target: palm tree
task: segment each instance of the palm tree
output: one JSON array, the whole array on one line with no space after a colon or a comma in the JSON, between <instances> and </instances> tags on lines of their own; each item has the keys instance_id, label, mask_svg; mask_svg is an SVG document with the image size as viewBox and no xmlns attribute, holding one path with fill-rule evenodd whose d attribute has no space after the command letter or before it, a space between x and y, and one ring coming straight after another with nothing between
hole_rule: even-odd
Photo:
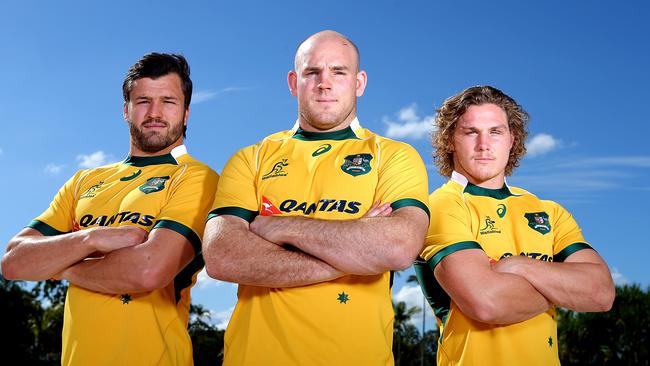
<instances>
[{"instance_id":1,"label":"palm tree","mask_svg":"<svg viewBox=\"0 0 650 366\"><path fill-rule=\"evenodd\" d=\"M425 358L424 354L425 352L425 336L424 338L425 332L425 322L426 314L425 312L427 308L426 305L426 300L424 296L422 298L422 317L421 340L420 344L421 352L421 366L424 366L424 362ZM414 283L418 284L417 275L410 275L406 282L409 283Z\"/></svg>"},{"instance_id":2,"label":"palm tree","mask_svg":"<svg viewBox=\"0 0 650 366\"><path fill-rule=\"evenodd\" d=\"M400 364L403 339L404 335L407 334L409 324L408 323L412 316L422 310L418 307L413 307L407 308L406 302L393 303L395 316L394 317L394 336L396 337L395 344L397 345L396 360L396 365L399 366ZM410 327L414 327L411 324Z\"/></svg>"}]
</instances>

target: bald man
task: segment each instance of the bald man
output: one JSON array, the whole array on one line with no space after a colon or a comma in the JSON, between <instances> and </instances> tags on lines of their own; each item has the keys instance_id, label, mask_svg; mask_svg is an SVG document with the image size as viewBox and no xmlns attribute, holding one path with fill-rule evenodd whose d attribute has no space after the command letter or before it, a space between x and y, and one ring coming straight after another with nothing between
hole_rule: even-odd
<instances>
[{"instance_id":1,"label":"bald man","mask_svg":"<svg viewBox=\"0 0 650 366\"><path fill-rule=\"evenodd\" d=\"M231 157L223 171L212 210L208 218L203 249L208 273L212 278L239 283L238 301L226 332L224 365L393 365L392 347L393 313L391 298L391 271L407 268L422 248L428 225L426 170L417 152L409 145L387 139L361 127L356 115L356 98L362 96L367 82L366 72L360 71L358 49L350 39L334 31L323 31L310 36L297 49L294 69L288 73L288 87L298 102L298 118L292 129L272 134L256 144L243 148Z\"/></svg>"}]
</instances>

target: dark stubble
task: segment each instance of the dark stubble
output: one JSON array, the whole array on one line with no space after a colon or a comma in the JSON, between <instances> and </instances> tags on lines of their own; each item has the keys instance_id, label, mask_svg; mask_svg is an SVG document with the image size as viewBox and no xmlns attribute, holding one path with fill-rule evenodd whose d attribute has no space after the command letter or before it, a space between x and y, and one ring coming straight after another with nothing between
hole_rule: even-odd
<instances>
[{"instance_id":1,"label":"dark stubble","mask_svg":"<svg viewBox=\"0 0 650 366\"><path fill-rule=\"evenodd\" d=\"M184 127L183 123L179 123L165 133L157 132L155 131L145 132L130 121L128 120L130 132L133 142L138 149L144 152L150 153L154 153L169 147L183 135ZM169 126L169 122L159 119L147 119L143 124L151 122L163 123Z\"/></svg>"}]
</instances>

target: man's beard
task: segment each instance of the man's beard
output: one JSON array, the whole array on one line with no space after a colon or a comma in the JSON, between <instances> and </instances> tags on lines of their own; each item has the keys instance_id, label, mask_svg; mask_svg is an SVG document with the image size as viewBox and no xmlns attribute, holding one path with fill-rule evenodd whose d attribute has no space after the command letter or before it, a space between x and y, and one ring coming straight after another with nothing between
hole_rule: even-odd
<instances>
[{"instance_id":1,"label":"man's beard","mask_svg":"<svg viewBox=\"0 0 650 366\"><path fill-rule=\"evenodd\" d=\"M153 153L160 151L168 147L178 140L183 135L184 129L184 123L179 123L175 125L165 133L154 131L146 133L130 121L128 121L131 137L133 142L138 149L144 152ZM170 123L161 119L155 119L151 118L144 121L142 125L151 122L163 123L170 127Z\"/></svg>"}]
</instances>

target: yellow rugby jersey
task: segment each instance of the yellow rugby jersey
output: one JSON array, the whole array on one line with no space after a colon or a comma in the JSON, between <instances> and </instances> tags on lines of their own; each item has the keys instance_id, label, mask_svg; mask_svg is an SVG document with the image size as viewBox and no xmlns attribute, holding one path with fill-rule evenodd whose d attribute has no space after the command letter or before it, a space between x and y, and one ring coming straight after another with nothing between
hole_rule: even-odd
<instances>
[{"instance_id":1,"label":"yellow rugby jersey","mask_svg":"<svg viewBox=\"0 0 650 366\"><path fill-rule=\"evenodd\" d=\"M189 156L184 146L179 146L166 155L151 157L130 156L122 162L77 172L60 190L47 210L28 225L45 235L54 235L101 226L117 227L124 225L137 226L148 231L158 228L174 230L187 238L194 248L196 256L191 263L182 270L168 286L146 293L136 293L115 295L91 291L71 284L67 293L64 315L62 365L189 365L193 364L191 343L187 330L190 301L190 288L195 283L197 273L203 266L200 238L203 234L206 215L210 208L219 176L207 166Z\"/></svg>"},{"instance_id":2,"label":"yellow rugby jersey","mask_svg":"<svg viewBox=\"0 0 650 366\"><path fill-rule=\"evenodd\" d=\"M391 202L394 209L407 206L417 206L428 214L426 170L417 152L407 144L386 139L360 127L356 118L350 127L339 131L324 133L308 132L298 128L270 135L259 143L240 150L230 159L223 171L210 217L227 214L239 216L251 222L257 214L298 216L330 220L354 219L362 217L375 201ZM225 365L393 365L392 349L393 311L391 300L391 273L370 276L346 276L333 281L295 288L269 288L239 285L238 301L225 335Z\"/></svg>"},{"instance_id":3,"label":"yellow rugby jersey","mask_svg":"<svg viewBox=\"0 0 650 366\"><path fill-rule=\"evenodd\" d=\"M419 281L425 294L435 313L441 333L438 344L437 363L443 365L559 365L555 312L553 308L526 321L509 325L491 325L478 322L464 315L439 284L433 274L434 267L446 256L459 250L479 248L485 251L490 260L497 260L514 255L524 255L534 259L552 262L561 262L576 251L592 247L586 243L576 222L566 210L555 202L540 199L525 190L505 185L502 189L486 189L470 184L464 176L453 171L451 180L431 194L429 203L432 215L425 249L415 266Z\"/></svg>"}]
</instances>

